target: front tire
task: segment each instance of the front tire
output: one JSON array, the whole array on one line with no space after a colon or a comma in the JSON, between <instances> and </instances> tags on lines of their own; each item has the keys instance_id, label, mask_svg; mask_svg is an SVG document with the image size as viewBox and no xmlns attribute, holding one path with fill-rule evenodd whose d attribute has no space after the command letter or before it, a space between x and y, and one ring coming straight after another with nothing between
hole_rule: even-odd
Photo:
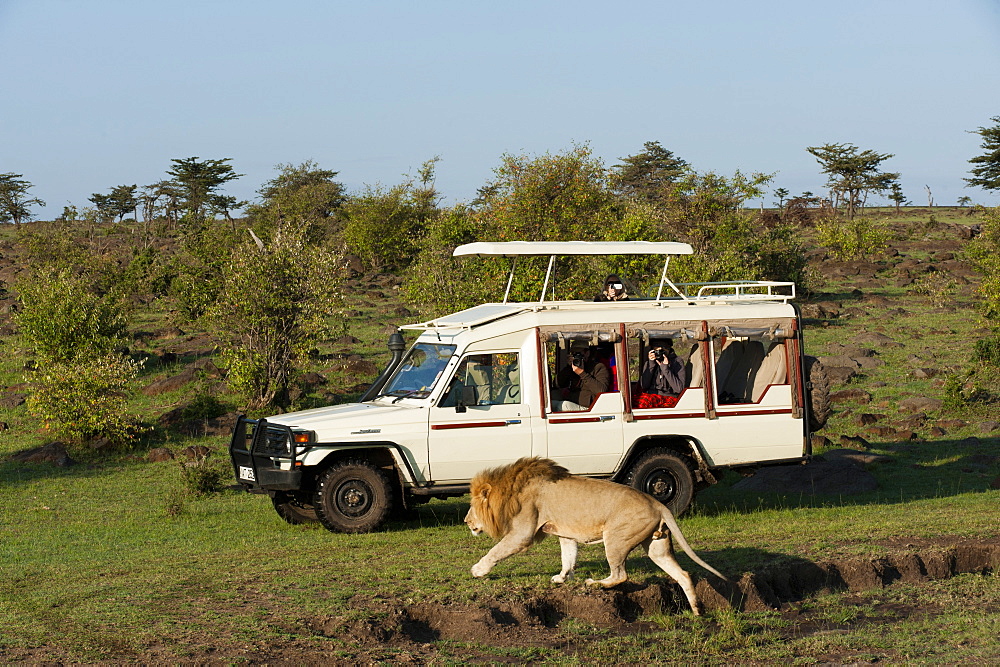
<instances>
[{"instance_id":1,"label":"front tire","mask_svg":"<svg viewBox=\"0 0 1000 667\"><path fill-rule=\"evenodd\" d=\"M307 503L302 501L299 497L286 493L278 492L272 498L272 503L276 512L283 520L292 525L297 525L314 523L319 520L315 508Z\"/></svg>"},{"instance_id":2,"label":"front tire","mask_svg":"<svg viewBox=\"0 0 1000 667\"><path fill-rule=\"evenodd\" d=\"M642 456L631 468L627 484L642 492L652 496L668 507L675 516L679 516L690 506L694 493L694 478L686 457L667 449L654 449Z\"/></svg>"},{"instance_id":3,"label":"front tire","mask_svg":"<svg viewBox=\"0 0 1000 667\"><path fill-rule=\"evenodd\" d=\"M314 498L314 505L320 523L331 532L353 533L371 532L383 524L393 507L393 493L392 486L384 472L367 461L359 460L349 460L334 465L320 476Z\"/></svg>"}]
</instances>

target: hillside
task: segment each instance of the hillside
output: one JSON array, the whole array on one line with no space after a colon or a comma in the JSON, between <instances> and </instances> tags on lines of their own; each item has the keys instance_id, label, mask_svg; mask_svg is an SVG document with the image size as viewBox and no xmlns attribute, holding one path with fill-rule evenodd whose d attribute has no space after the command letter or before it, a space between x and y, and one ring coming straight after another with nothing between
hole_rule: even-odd
<instances>
[{"instance_id":1,"label":"hillside","mask_svg":"<svg viewBox=\"0 0 1000 667\"><path fill-rule=\"evenodd\" d=\"M51 442L24 404L32 371L13 326L14 284L33 253L11 229L0 230L0 350L0 485L5 495L0 521L0 651L5 662L101 662L404 663L488 661L671 662L904 662L919 658L949 663L996 660L995 636L1000 630L1000 524L1000 412L996 386L972 375L974 342L989 331L975 309L977 277L962 254L977 221L959 209L913 209L889 221L892 239L886 254L864 260L838 261L826 247L809 250L810 292L799 301L806 320L806 352L821 358L831 381L833 416L813 441L817 459L809 465L770 469L745 478L734 473L701 494L681 524L694 549L732 578L735 589L699 581L699 590L710 612L704 620L677 614L677 590L636 553L628 564L634 581L613 591L586 590L580 582L559 590L547 583L558 562L558 545L547 541L485 580L471 580L467 570L490 544L470 538L461 520L468 505L460 500L430 502L412 519L371 535L338 535L280 522L267 499L230 490L198 494L190 473L200 459L226 474L224 447L240 403L224 383L226 371L208 332L176 323L164 302L136 297L129 322L130 354L146 360L134 408L153 429L135 448L120 452L98 441L49 460L27 461L25 454ZM420 311L399 296L403 277L347 265L342 299L330 316L344 325L314 351L293 395L294 409L352 400L388 359L384 341L397 325L422 319ZM123 242L111 227L83 240L111 267ZM581 551L581 570L606 569L599 548ZM976 400L956 402L956 391L969 381L980 384L964 393Z\"/></svg>"}]
</instances>

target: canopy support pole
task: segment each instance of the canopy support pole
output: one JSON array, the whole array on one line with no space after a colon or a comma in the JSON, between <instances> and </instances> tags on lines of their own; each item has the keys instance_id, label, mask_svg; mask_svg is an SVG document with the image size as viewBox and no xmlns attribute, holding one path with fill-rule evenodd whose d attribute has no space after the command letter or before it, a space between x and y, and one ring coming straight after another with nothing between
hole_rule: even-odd
<instances>
[{"instance_id":1,"label":"canopy support pole","mask_svg":"<svg viewBox=\"0 0 1000 667\"><path fill-rule=\"evenodd\" d=\"M550 278L552 271L556 255L552 255L550 258L545 278L541 295L540 302L544 302L545 296L549 283ZM554 291L554 285L553 288Z\"/></svg>"},{"instance_id":2,"label":"canopy support pole","mask_svg":"<svg viewBox=\"0 0 1000 667\"><path fill-rule=\"evenodd\" d=\"M517 263L517 256L513 256L512 263L508 280L504 297L503 302L505 305L508 301L508 298L511 290L512 284L513 279Z\"/></svg>"},{"instance_id":3,"label":"canopy support pole","mask_svg":"<svg viewBox=\"0 0 1000 667\"><path fill-rule=\"evenodd\" d=\"M668 284L674 292L683 299L689 298L682 292L678 288L674 283L667 278L667 270L670 262L671 256L667 255L665 260L657 293L656 300L659 301L662 296L663 288L664 284Z\"/></svg>"}]
</instances>

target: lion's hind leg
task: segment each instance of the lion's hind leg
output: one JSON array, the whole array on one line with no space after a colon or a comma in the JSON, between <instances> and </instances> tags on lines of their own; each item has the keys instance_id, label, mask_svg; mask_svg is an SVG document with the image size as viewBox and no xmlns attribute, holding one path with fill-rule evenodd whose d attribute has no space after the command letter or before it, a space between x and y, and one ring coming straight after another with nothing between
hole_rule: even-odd
<instances>
[{"instance_id":1,"label":"lion's hind leg","mask_svg":"<svg viewBox=\"0 0 1000 667\"><path fill-rule=\"evenodd\" d=\"M661 538L651 539L647 547L647 552L651 560L672 578L679 583L686 596L695 615L700 615L699 604L696 597L694 585L690 575L682 569L675 557L669 531Z\"/></svg>"},{"instance_id":2,"label":"lion's hind leg","mask_svg":"<svg viewBox=\"0 0 1000 667\"><path fill-rule=\"evenodd\" d=\"M551 578L552 583L560 584L564 583L573 576L578 550L578 543L573 538L559 537L561 552L561 557L562 569L559 574L555 575Z\"/></svg>"},{"instance_id":3,"label":"lion's hind leg","mask_svg":"<svg viewBox=\"0 0 1000 667\"><path fill-rule=\"evenodd\" d=\"M625 566L626 559L636 543L620 542L608 539L607 533L604 540L606 557L610 568L610 573L608 577L602 580L586 579L586 585L598 585L607 588L621 584L627 580L627 574Z\"/></svg>"}]
</instances>

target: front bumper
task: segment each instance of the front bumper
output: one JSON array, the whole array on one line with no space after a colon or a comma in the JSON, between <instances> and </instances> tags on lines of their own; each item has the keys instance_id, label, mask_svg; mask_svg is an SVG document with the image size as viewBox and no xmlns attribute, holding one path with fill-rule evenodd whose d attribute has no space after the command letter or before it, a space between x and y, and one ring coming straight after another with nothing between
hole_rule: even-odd
<instances>
[{"instance_id":1,"label":"front bumper","mask_svg":"<svg viewBox=\"0 0 1000 667\"><path fill-rule=\"evenodd\" d=\"M301 489L303 473L297 468L297 451L291 431L287 426L269 424L264 420L251 420L241 415L237 421L229 447L230 456L236 481L249 492L262 493L269 491L292 491ZM279 463L289 463L291 469L281 469Z\"/></svg>"}]
</instances>

